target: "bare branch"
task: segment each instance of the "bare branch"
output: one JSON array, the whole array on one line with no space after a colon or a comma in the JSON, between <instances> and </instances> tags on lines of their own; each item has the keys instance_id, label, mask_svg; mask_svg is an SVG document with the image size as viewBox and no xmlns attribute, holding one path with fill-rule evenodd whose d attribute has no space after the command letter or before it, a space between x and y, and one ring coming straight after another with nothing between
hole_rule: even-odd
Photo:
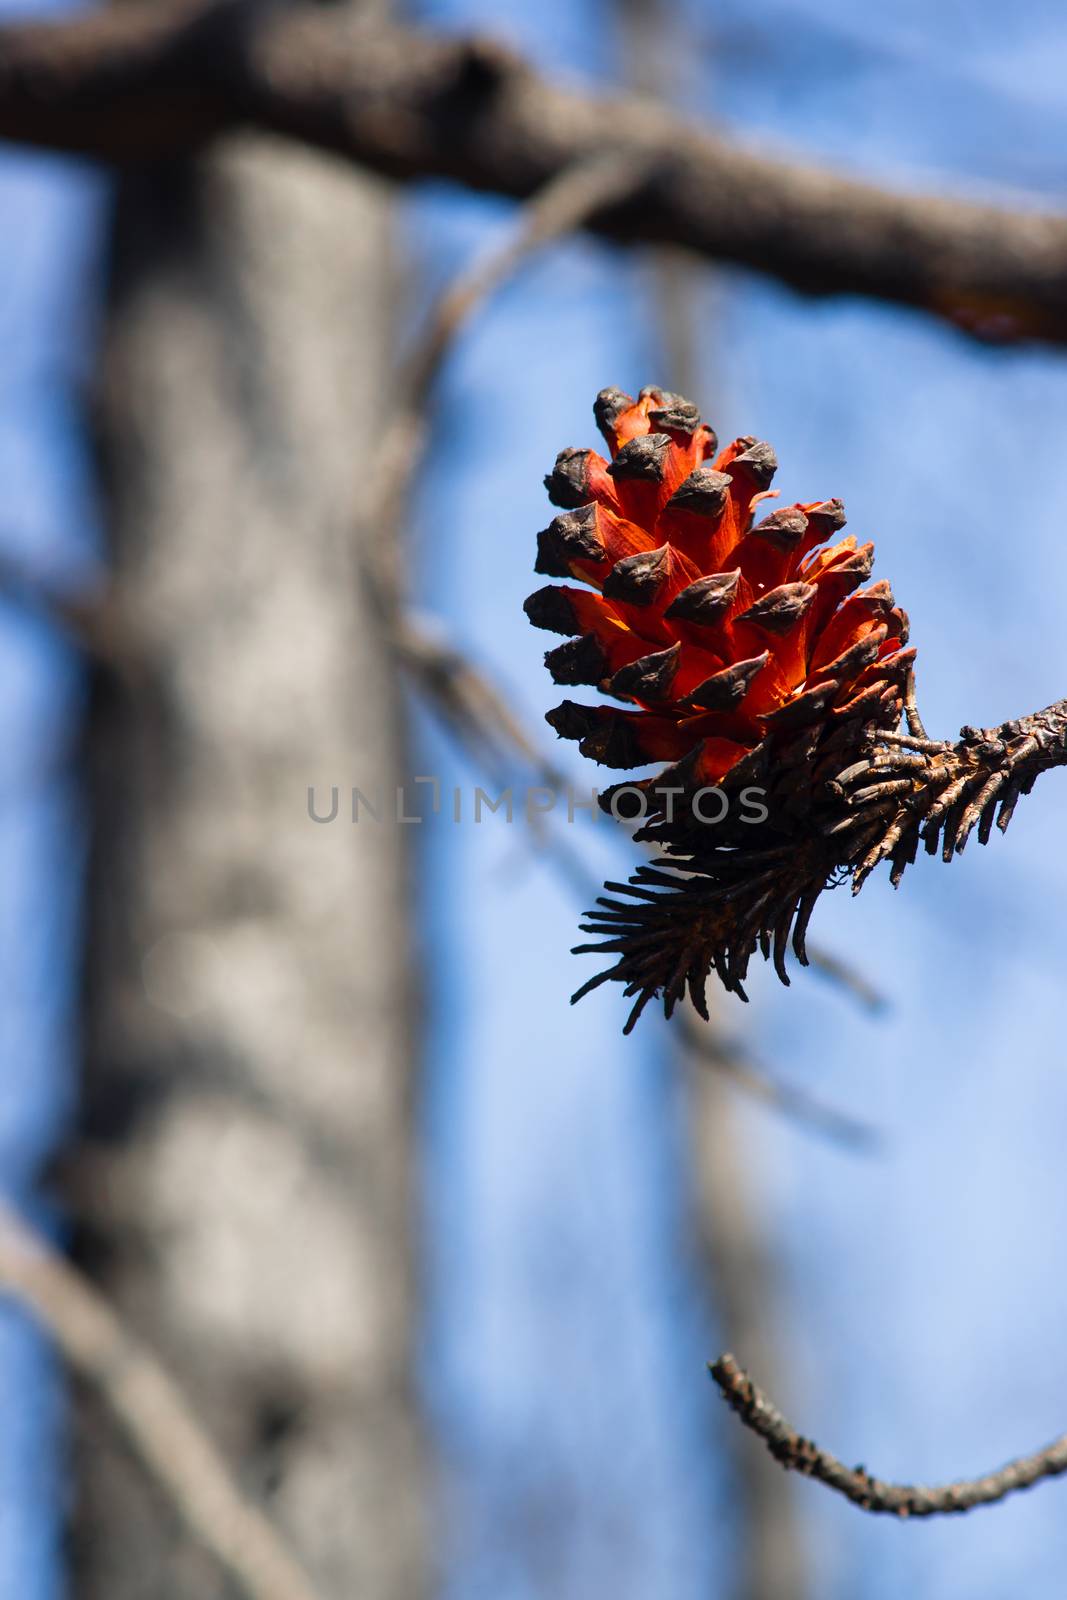
<instances>
[{"instance_id":1,"label":"bare branch","mask_svg":"<svg viewBox=\"0 0 1067 1600\"><path fill-rule=\"evenodd\" d=\"M567 782L561 771L545 757L499 687L437 627L436 619L423 621L415 611L407 610L397 618L393 640L399 658L427 702L475 759L492 768L495 776L517 763L531 769L545 786L560 791Z\"/></svg>"},{"instance_id":2,"label":"bare branch","mask_svg":"<svg viewBox=\"0 0 1067 1600\"><path fill-rule=\"evenodd\" d=\"M591 154L553 177L521 210L517 224L501 245L496 243L456 275L428 312L424 328L394 386L397 396L380 452L376 486L369 499L361 494L357 517L369 519L375 536L365 544L364 576L398 660L430 707L473 758L501 781L517 766L533 773L540 784L558 793L566 787L566 776L540 749L503 692L447 635L437 619L423 617L408 602L402 534L413 479L423 456L433 392L446 360L469 319L546 244L580 226L597 208L634 191L647 174L647 157L615 150ZM580 859L536 816L534 834L544 853L583 894L595 883Z\"/></svg>"},{"instance_id":3,"label":"bare branch","mask_svg":"<svg viewBox=\"0 0 1067 1600\"><path fill-rule=\"evenodd\" d=\"M201 1428L175 1384L152 1355L126 1330L103 1298L45 1240L31 1231L6 1205L0 1204L0 1294L12 1295L38 1317L74 1369L95 1386L186 1524L248 1600L317 1600L316 1592L261 1511L241 1494L218 1451Z\"/></svg>"},{"instance_id":4,"label":"bare branch","mask_svg":"<svg viewBox=\"0 0 1067 1600\"><path fill-rule=\"evenodd\" d=\"M377 534L370 551L376 564L371 575L380 605L393 612L399 606L403 587L398 566L400 536L410 488L425 447L428 412L439 375L462 330L480 308L542 248L563 235L582 227L598 209L640 188L650 167L648 156L616 150L596 152L553 175L522 209L515 227L502 244L495 243L471 265L460 270L429 311L422 333L396 381L397 400L380 450L377 485L370 514Z\"/></svg>"},{"instance_id":5,"label":"bare branch","mask_svg":"<svg viewBox=\"0 0 1067 1600\"><path fill-rule=\"evenodd\" d=\"M945 863L962 852L976 827L980 844L988 841L994 821L1005 832L1020 794L1028 794L1040 773L1067 764L1067 699L989 730L964 726L957 742L929 740L924 734L882 734L870 754L846 768L827 788L844 809L835 832L863 831L867 815L880 819L862 852L854 853L850 862L854 892L858 892L878 863L891 860L891 879L896 885L922 845L929 854L940 852Z\"/></svg>"},{"instance_id":6,"label":"bare branch","mask_svg":"<svg viewBox=\"0 0 1067 1600\"><path fill-rule=\"evenodd\" d=\"M809 967L831 983L836 985L866 1011L872 1014L884 1013L889 1005L886 995L867 975L860 967L823 947L810 943L806 946Z\"/></svg>"},{"instance_id":7,"label":"bare branch","mask_svg":"<svg viewBox=\"0 0 1067 1600\"><path fill-rule=\"evenodd\" d=\"M141 647L128 616L108 582L98 581L91 586L74 589L63 588L12 557L9 552L0 550L0 596L53 625L95 665L120 677L130 677L143 666Z\"/></svg>"},{"instance_id":8,"label":"bare branch","mask_svg":"<svg viewBox=\"0 0 1067 1600\"><path fill-rule=\"evenodd\" d=\"M788 1469L816 1479L868 1512L895 1515L902 1519L954 1514L997 1502L1011 1494L1067 1472L1067 1434L1033 1454L1017 1458L992 1473L935 1487L887 1483L873 1476L863 1467L848 1468L836 1457L799 1434L749 1378L732 1355L726 1353L708 1368L720 1391L746 1428L761 1438L774 1458Z\"/></svg>"},{"instance_id":9,"label":"bare branch","mask_svg":"<svg viewBox=\"0 0 1067 1600\"><path fill-rule=\"evenodd\" d=\"M248 127L291 137L399 180L437 177L526 200L559 173L605 149L643 150L659 165L636 194L598 208L586 225L615 240L683 245L697 253L767 273L811 294L861 294L921 308L986 337L1067 341L1067 219L1059 215L887 191L813 167L755 155L641 96L595 96L553 85L507 50L483 39L448 39L374 23L353 23L343 12L309 4L276 9L241 0L173 0L160 6L121 6L47 23L7 25L0 30L0 138L125 163L190 151L229 128Z\"/></svg>"},{"instance_id":10,"label":"bare branch","mask_svg":"<svg viewBox=\"0 0 1067 1600\"><path fill-rule=\"evenodd\" d=\"M449 640L436 620L424 622L407 601L401 537L411 485L424 451L428 412L439 375L459 335L475 312L538 251L552 240L582 225L598 207L633 190L643 177L644 163L615 152L594 155L557 175L523 207L516 227L502 244L496 244L455 276L428 313L423 332L397 380L398 399L381 451L378 477L369 512L363 505L358 515L370 517L376 535L367 551L366 576L398 656L430 704L477 758L496 762L503 754L533 768L548 787L563 788L565 780L557 767L541 754L500 690Z\"/></svg>"},{"instance_id":11,"label":"bare branch","mask_svg":"<svg viewBox=\"0 0 1067 1600\"><path fill-rule=\"evenodd\" d=\"M408 386L415 406L425 406L438 375L455 340L475 312L504 284L511 280L533 254L556 239L584 226L590 218L612 203L627 198L643 186L657 159L654 151L611 147L579 160L556 175L523 207L514 234L502 245L494 245L468 269L461 271L439 298L430 315L421 344L409 365Z\"/></svg>"},{"instance_id":12,"label":"bare branch","mask_svg":"<svg viewBox=\"0 0 1067 1600\"><path fill-rule=\"evenodd\" d=\"M868 1154L876 1151L882 1142L880 1132L876 1128L819 1099L802 1088L773 1078L754 1062L739 1041L727 1037L716 1027L712 1027L687 1005L679 1011L685 1044L695 1061L727 1077L745 1092L796 1124L854 1152Z\"/></svg>"}]
</instances>

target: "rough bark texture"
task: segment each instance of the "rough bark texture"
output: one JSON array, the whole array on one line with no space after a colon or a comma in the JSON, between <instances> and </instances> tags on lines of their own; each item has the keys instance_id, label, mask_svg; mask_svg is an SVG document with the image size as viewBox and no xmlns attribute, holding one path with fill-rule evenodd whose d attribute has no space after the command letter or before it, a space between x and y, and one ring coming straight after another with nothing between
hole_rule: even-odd
<instances>
[{"instance_id":1,"label":"rough bark texture","mask_svg":"<svg viewBox=\"0 0 1067 1600\"><path fill-rule=\"evenodd\" d=\"M410 992L401 843L395 827L309 821L306 787L396 782L399 736L394 684L360 585L352 527L385 368L390 276L385 202L377 188L311 154L247 137L205 160L145 171L121 188L100 402L118 583L142 634L149 676L135 694L103 696L95 741L98 835L91 911L87 1077L81 1153L73 1163L83 1259L123 1313L168 1361L246 1487L259 1496L328 1596L410 1600L423 1590L420 1441L408 1380L413 1288L409 1243ZM82 1600L217 1600L229 1591L86 1399L82 1411L73 1558Z\"/></svg>"}]
</instances>

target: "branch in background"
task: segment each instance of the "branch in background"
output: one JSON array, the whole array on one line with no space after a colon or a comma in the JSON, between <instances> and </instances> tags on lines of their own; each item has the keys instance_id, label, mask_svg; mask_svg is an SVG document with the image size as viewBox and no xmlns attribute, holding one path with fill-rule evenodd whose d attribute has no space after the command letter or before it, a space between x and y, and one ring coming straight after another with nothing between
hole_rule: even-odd
<instances>
[{"instance_id":1,"label":"branch in background","mask_svg":"<svg viewBox=\"0 0 1067 1600\"><path fill-rule=\"evenodd\" d=\"M543 754L501 688L442 632L436 618L424 620L410 607L398 614L389 636L399 664L410 674L415 691L460 747L498 789L507 788L523 772L556 796L569 791L568 777ZM583 899L596 891L597 881L579 851L570 848L545 814L526 812L527 827L544 860L554 866L568 885Z\"/></svg>"},{"instance_id":2,"label":"branch in background","mask_svg":"<svg viewBox=\"0 0 1067 1600\"><path fill-rule=\"evenodd\" d=\"M318 1600L318 1595L264 1515L241 1494L216 1448L198 1424L180 1392L153 1356L125 1329L107 1303L59 1253L0 1202L0 1294L13 1296L41 1321L73 1368L95 1387L186 1525L248 1600Z\"/></svg>"},{"instance_id":3,"label":"branch in background","mask_svg":"<svg viewBox=\"0 0 1067 1600\"><path fill-rule=\"evenodd\" d=\"M545 786L560 792L566 787L566 776L543 755L502 691L439 628L436 618L424 620L410 608L398 614L391 639L400 661L431 710L440 718L463 748L498 781L506 781L506 774L518 765L529 768Z\"/></svg>"},{"instance_id":4,"label":"branch in background","mask_svg":"<svg viewBox=\"0 0 1067 1600\"><path fill-rule=\"evenodd\" d=\"M688 1007L683 1007L679 1013L684 1040L694 1060L725 1075L755 1099L767 1105L798 1125L856 1153L874 1153L882 1143L882 1136L876 1128L825 1103L799 1087L776 1080L753 1062L739 1042L725 1037Z\"/></svg>"},{"instance_id":5,"label":"branch in background","mask_svg":"<svg viewBox=\"0 0 1067 1600\"><path fill-rule=\"evenodd\" d=\"M434 389L454 344L472 316L544 245L575 228L609 196L624 193L640 180L640 170L617 154L584 162L555 180L525 206L513 234L459 273L438 297L397 385L400 397L382 452L382 467L372 515L381 535L370 548L388 563L367 572L379 604L391 619L391 633L398 656L428 704L472 757L501 777L500 765L531 767L542 784L558 792L567 787L567 777L543 755L501 689L443 632L436 618L425 621L403 601L401 535L411 484L423 452ZM733 1047L726 1048L694 1016L686 1015L693 1052L750 1094L789 1118L855 1148L876 1144L877 1132L798 1090L772 1081ZM812 958L830 980L839 983L869 1008L880 1002L870 984L846 963L813 950ZM587 887L588 874L578 859L541 828L547 855L576 887Z\"/></svg>"},{"instance_id":6,"label":"branch in background","mask_svg":"<svg viewBox=\"0 0 1067 1600\"><path fill-rule=\"evenodd\" d=\"M619 241L681 245L712 259L748 266L811 294L859 294L920 308L988 338L1067 341L1067 217L918 194L898 194L812 166L759 156L639 95L596 96L552 84L504 47L485 40L445 38L370 22L353 23L344 12L321 6L262 7L249 0L172 0L153 7L121 6L47 23L7 25L0 30L0 138L120 162L138 162L189 151L231 128L249 128L290 137L400 180L441 178L523 199L595 152L623 147L660 163L635 194L598 208L585 221L596 232Z\"/></svg>"},{"instance_id":7,"label":"branch in background","mask_svg":"<svg viewBox=\"0 0 1067 1600\"><path fill-rule=\"evenodd\" d=\"M1067 1434L1029 1456L1018 1458L992 1473L935 1487L893 1484L874 1478L863 1466L850 1468L795 1430L740 1367L733 1356L725 1353L708 1369L724 1397L746 1427L756 1434L781 1465L825 1484L866 1511L896 1515L901 1518L955 1514L1000 1501L1011 1494L1067 1472Z\"/></svg>"},{"instance_id":8,"label":"branch in background","mask_svg":"<svg viewBox=\"0 0 1067 1600\"><path fill-rule=\"evenodd\" d=\"M600 207L633 191L645 175L646 165L614 151L595 154L554 176L524 207L514 228L502 244L495 244L455 276L430 309L421 335L396 382L397 399L380 453L377 482L368 502L361 492L357 516L369 518L376 536L367 542L364 575L397 657L430 707L468 753L500 780L516 765L532 772L540 785L558 793L567 788L566 776L541 751L512 708L505 694L450 640L437 619L422 620L408 597L402 534L413 480L425 450L429 413L440 374L462 330L479 309L545 245L577 228ZM574 882L587 888L594 880L540 817L534 819L535 835L548 857Z\"/></svg>"},{"instance_id":9,"label":"branch in background","mask_svg":"<svg viewBox=\"0 0 1067 1600\"><path fill-rule=\"evenodd\" d=\"M789 1320L778 1288L779 1244L772 1236L766 1202L766 1178L741 1122L727 1071L706 1072L694 1087L687 1132L692 1143L696 1233L705 1257L713 1314L724 1341L750 1350L764 1372L780 1375L790 1367ZM733 1583L723 1592L736 1600L810 1600L809 1555L794 1483L762 1452L749 1449L743 1435L728 1425L715 1433L732 1499L733 1543ZM707 1421L719 1426L720 1419L709 1414Z\"/></svg>"},{"instance_id":10,"label":"branch in background","mask_svg":"<svg viewBox=\"0 0 1067 1600\"><path fill-rule=\"evenodd\" d=\"M567 788L567 777L547 762L501 690L457 648L409 610L398 621L396 640L401 661L414 673L417 688L466 751L504 783L509 766L529 765L544 785L558 792ZM687 1007L681 1013L686 1040L695 1059L728 1077L741 1090L802 1127L856 1151L871 1152L882 1142L877 1130L794 1086L776 1081L744 1054L736 1041L726 1041ZM813 946L809 950L810 963L867 1009L882 1010L885 1000L857 968ZM588 891L590 875L579 858L553 837L546 853L580 895Z\"/></svg>"},{"instance_id":11,"label":"branch in background","mask_svg":"<svg viewBox=\"0 0 1067 1600\"><path fill-rule=\"evenodd\" d=\"M144 666L139 639L108 581L103 580L77 590L61 587L0 549L0 597L25 611L54 625L95 665L122 678L135 677Z\"/></svg>"},{"instance_id":12,"label":"branch in background","mask_svg":"<svg viewBox=\"0 0 1067 1600\"><path fill-rule=\"evenodd\" d=\"M884 1013L888 1008L889 1002L884 992L871 981L865 973L838 955L809 943L807 949L809 967L831 983L837 985L852 997L860 1007L872 1014Z\"/></svg>"},{"instance_id":13,"label":"branch in background","mask_svg":"<svg viewBox=\"0 0 1067 1600\"><path fill-rule=\"evenodd\" d=\"M521 269L533 254L553 241L585 226L596 214L642 190L661 158L656 151L608 148L580 158L554 176L524 206L512 236L501 245L493 245L469 268L461 271L439 297L429 317L420 346L410 360L407 383L414 405L423 409L429 404L434 384L455 341L475 312Z\"/></svg>"},{"instance_id":14,"label":"branch in background","mask_svg":"<svg viewBox=\"0 0 1067 1600\"><path fill-rule=\"evenodd\" d=\"M402 599L398 547L410 489L425 448L429 413L437 381L461 332L480 308L543 247L583 226L596 211L640 188L648 173L649 159L611 150L593 153L554 175L523 207L515 227L501 245L494 242L471 266L461 269L431 307L421 335L396 381L398 400L381 449L378 484L373 500L373 521L379 532L372 549L390 563L373 574L380 588L392 593L379 593L379 600L398 608Z\"/></svg>"}]
</instances>

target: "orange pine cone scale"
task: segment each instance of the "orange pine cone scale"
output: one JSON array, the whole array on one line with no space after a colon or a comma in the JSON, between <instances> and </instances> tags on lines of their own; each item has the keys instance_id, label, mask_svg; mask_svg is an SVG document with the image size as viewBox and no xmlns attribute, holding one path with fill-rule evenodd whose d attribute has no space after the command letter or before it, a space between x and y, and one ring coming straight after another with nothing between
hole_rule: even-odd
<instances>
[{"instance_id":1,"label":"orange pine cone scale","mask_svg":"<svg viewBox=\"0 0 1067 1600\"><path fill-rule=\"evenodd\" d=\"M560 513L538 537L537 572L556 580L527 599L526 615L539 627L568 637L544 658L558 685L595 687L613 703L561 702L546 720L600 765L620 771L667 763L657 774L621 785L643 799L643 837L667 851L668 861L639 871L628 889L638 905L603 900L587 927L606 942L580 949L612 950L622 959L584 988L617 977L638 997L630 1025L651 995L661 994L668 1013L686 988L703 1011L703 982L711 968L739 995L750 954L760 945L787 983L783 952L789 933L802 962L804 927L818 893L842 867L852 868L870 833L827 801L838 773L901 719L914 653L907 645L908 623L885 581L870 583L874 546L836 537L846 522L839 499L767 508L777 461L770 445L745 436L719 451L715 434L689 402L657 388L645 388L636 400L614 388L600 392L593 411L610 453L564 449L544 482ZM732 809L713 830L691 798L712 785L734 801L746 782L768 797L763 826L745 829Z\"/></svg>"},{"instance_id":2,"label":"orange pine cone scale","mask_svg":"<svg viewBox=\"0 0 1067 1600\"><path fill-rule=\"evenodd\" d=\"M900 720L907 621L885 582L862 587L871 572L874 546L847 537L827 548L826 541L844 525L843 507L835 500L792 505L756 520L777 466L771 446L741 437L719 453L715 436L689 403L649 387L635 401L615 389L599 394L594 412L611 452L608 461L594 451L563 450L546 482L551 500L566 509L539 536L537 572L552 578L571 578L588 587L548 586L528 598L525 609L534 625L574 637L545 656L557 684L595 686L626 706L562 703L547 720L602 765L619 769L689 758L689 778L714 785L774 730L816 719L833 720L872 690L885 697L885 724Z\"/></svg>"}]
</instances>

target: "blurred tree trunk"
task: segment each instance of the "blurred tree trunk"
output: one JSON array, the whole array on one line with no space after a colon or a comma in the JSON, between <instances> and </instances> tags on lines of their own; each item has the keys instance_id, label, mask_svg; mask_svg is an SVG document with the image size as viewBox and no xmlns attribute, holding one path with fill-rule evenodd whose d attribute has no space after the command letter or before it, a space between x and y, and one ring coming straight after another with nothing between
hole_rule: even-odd
<instances>
[{"instance_id":1,"label":"blurred tree trunk","mask_svg":"<svg viewBox=\"0 0 1067 1600\"><path fill-rule=\"evenodd\" d=\"M400 829L350 820L346 789L397 783L400 715L385 649L359 585L357 523L360 466L372 460L386 373L391 273L386 202L377 186L301 151L248 138L204 160L124 179L116 210L101 387L101 424L117 585L143 637L148 682L103 696L94 734L97 841L91 902L84 1138L73 1168L82 1260L125 1316L166 1358L246 1488L265 1505L328 1596L414 1600L423 1591L422 1468L409 1369L413 1304L410 1213L410 986ZM231 1592L86 1395L80 1405L78 1490L72 1541L75 1592L86 1600L213 1600ZM309 820L308 785L328 809L331 784L341 786L340 815L328 827Z\"/></svg>"}]
</instances>

